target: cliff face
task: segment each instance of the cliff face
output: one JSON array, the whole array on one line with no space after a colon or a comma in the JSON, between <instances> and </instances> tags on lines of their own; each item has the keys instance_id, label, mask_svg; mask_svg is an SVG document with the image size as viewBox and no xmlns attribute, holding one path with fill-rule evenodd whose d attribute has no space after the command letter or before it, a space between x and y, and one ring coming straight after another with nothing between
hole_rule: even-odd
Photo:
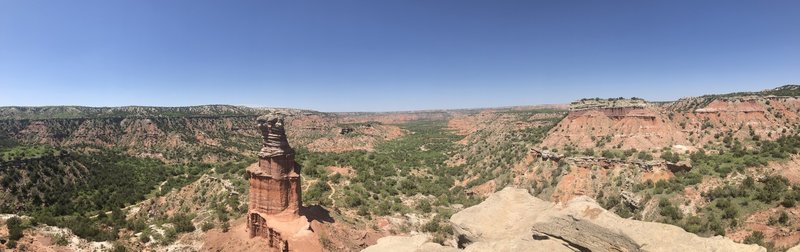
<instances>
[{"instance_id":1,"label":"cliff face","mask_svg":"<svg viewBox=\"0 0 800 252\"><path fill-rule=\"evenodd\" d=\"M676 144L689 144L687 138L675 125L671 124L668 118L659 108L649 106L638 107L597 107L580 110L573 110L549 132L541 145L550 147L569 145L574 145L580 148L609 148L617 146L623 149L641 149L659 148Z\"/></svg>"},{"instance_id":2,"label":"cliff face","mask_svg":"<svg viewBox=\"0 0 800 252\"><path fill-rule=\"evenodd\" d=\"M681 99L675 102L664 104L638 104L603 102L593 101L590 107L582 102L574 103L569 115L550 131L542 146L558 147L570 145L583 149L588 148L606 149L616 147L623 149L635 148L639 150L658 149L678 145L701 147L709 142L717 143L727 136L744 141L759 139L776 139L783 135L795 133L800 115L800 99L793 97L785 97L754 95L747 96L713 96Z\"/></svg>"}]
</instances>

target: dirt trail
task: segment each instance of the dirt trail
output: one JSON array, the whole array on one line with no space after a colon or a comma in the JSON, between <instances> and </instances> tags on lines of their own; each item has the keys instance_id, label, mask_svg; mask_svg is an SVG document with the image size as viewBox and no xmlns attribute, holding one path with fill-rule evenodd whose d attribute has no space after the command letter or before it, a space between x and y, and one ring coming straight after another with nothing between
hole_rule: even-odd
<instances>
[{"instance_id":1,"label":"dirt trail","mask_svg":"<svg viewBox=\"0 0 800 252\"><path fill-rule=\"evenodd\" d=\"M167 180L166 180L162 182L161 182L158 187L157 191L160 192L161 192L162 188L165 183L167 183Z\"/></svg>"},{"instance_id":2,"label":"dirt trail","mask_svg":"<svg viewBox=\"0 0 800 252\"><path fill-rule=\"evenodd\" d=\"M336 192L336 190L334 186L332 185L330 181L327 181L327 185L331 188L332 192L331 193L328 197L332 202L332 206L334 207L336 206L336 202L333 196Z\"/></svg>"},{"instance_id":3,"label":"dirt trail","mask_svg":"<svg viewBox=\"0 0 800 252\"><path fill-rule=\"evenodd\" d=\"M310 187L312 185L318 181L318 179L311 180L307 180L306 178L301 175L301 180L306 181L306 184L304 189L303 190L303 191L307 191Z\"/></svg>"}]
</instances>

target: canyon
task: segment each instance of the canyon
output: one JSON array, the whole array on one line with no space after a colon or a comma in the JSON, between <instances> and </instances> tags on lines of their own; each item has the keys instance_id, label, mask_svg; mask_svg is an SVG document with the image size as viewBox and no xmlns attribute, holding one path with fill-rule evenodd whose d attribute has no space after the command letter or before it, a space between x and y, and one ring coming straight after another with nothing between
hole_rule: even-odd
<instances>
[{"instance_id":1,"label":"canyon","mask_svg":"<svg viewBox=\"0 0 800 252\"><path fill-rule=\"evenodd\" d=\"M133 107L111 108L61 107L0 107L0 210L23 218L26 229L16 245L21 249L80 250L123 247L135 251L359 251L522 251L546 248L556 251L653 251L676 250L737 251L771 251L789 249L800 243L800 205L799 143L800 89L791 85L763 91L689 97L671 102L649 102L639 98L582 99L567 105L527 106L502 108L384 113L328 113L305 110L212 105L182 108ZM8 232L0 228L0 239Z\"/></svg>"}]
</instances>

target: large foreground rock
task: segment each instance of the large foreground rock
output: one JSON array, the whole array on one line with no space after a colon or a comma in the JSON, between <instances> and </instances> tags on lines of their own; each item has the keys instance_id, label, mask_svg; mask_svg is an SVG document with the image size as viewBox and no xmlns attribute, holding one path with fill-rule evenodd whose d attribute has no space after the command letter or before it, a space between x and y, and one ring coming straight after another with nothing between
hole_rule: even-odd
<instances>
[{"instance_id":1,"label":"large foreground rock","mask_svg":"<svg viewBox=\"0 0 800 252\"><path fill-rule=\"evenodd\" d=\"M365 249L361 252L433 252L456 252L461 251L458 249L444 246L434 243L429 242L429 237L426 235L417 235L415 236L391 236L380 238L376 244Z\"/></svg>"},{"instance_id":2,"label":"large foreground rock","mask_svg":"<svg viewBox=\"0 0 800 252\"><path fill-rule=\"evenodd\" d=\"M454 214L450 219L460 246L466 251L545 251L549 252L570 251L728 251L765 252L765 248L755 245L748 245L736 243L723 237L703 238L675 226L665 224L624 219L602 208L589 197L579 197L563 205L557 205L531 196L526 190L507 188L492 195L482 203ZM393 251L418 251L426 241L418 241L408 249ZM408 241L405 245L413 244Z\"/></svg>"}]
</instances>

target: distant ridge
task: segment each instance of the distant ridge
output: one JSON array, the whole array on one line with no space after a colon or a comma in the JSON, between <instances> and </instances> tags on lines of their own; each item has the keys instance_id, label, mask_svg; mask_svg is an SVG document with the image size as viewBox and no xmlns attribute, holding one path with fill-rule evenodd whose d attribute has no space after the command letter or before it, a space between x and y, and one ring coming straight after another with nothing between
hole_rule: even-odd
<instances>
[{"instance_id":1,"label":"distant ridge","mask_svg":"<svg viewBox=\"0 0 800 252\"><path fill-rule=\"evenodd\" d=\"M39 107L13 106L0 107L0 119L10 119L14 120L33 119L61 119L94 118L149 117L192 117L215 116L255 116L270 111L278 111L285 114L305 113L314 111L307 110L280 108L254 108L242 106L226 105L200 105L198 106L173 107L137 106L107 107L63 106L43 106Z\"/></svg>"}]
</instances>

